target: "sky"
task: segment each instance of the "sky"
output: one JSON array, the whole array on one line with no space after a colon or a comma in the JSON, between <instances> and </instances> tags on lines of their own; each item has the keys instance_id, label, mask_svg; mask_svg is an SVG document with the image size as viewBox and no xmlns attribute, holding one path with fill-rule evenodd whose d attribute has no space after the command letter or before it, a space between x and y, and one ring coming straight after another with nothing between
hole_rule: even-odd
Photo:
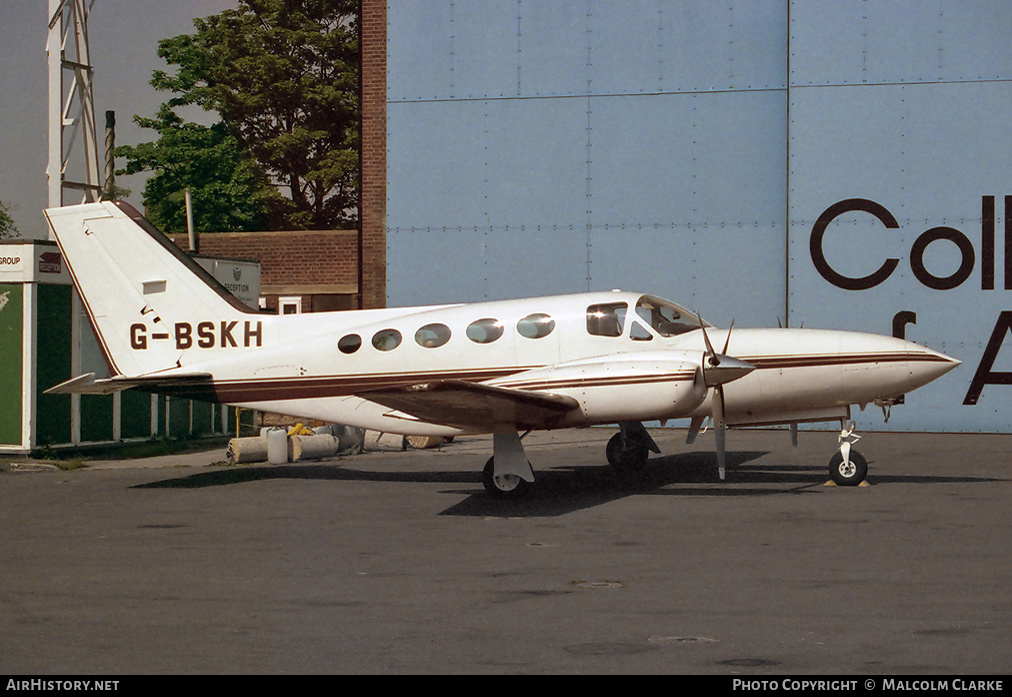
<instances>
[{"instance_id":1,"label":"sky","mask_svg":"<svg viewBox=\"0 0 1012 697\"><path fill-rule=\"evenodd\" d=\"M48 73L46 51L49 0L0 0L0 191L0 200L9 206L12 217L23 238L46 239L47 233L42 210L47 204L46 160L47 156ZM132 121L134 115L153 116L158 106L171 95L155 91L148 83L154 70L169 68L157 55L158 40L194 31L193 18L209 16L238 5L235 0L94 0L88 24L92 63L96 122L101 157L103 153L105 111L116 112L116 145L134 144L155 139L154 131L137 128ZM126 199L141 210L142 175L117 178L117 185L133 191ZM118 159L117 168L125 164Z\"/></svg>"}]
</instances>

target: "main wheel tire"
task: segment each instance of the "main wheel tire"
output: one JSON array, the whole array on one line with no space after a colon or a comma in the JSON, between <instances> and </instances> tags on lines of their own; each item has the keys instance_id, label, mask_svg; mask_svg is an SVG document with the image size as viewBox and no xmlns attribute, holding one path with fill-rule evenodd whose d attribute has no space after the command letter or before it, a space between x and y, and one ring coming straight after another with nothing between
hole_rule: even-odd
<instances>
[{"instance_id":1,"label":"main wheel tire","mask_svg":"<svg viewBox=\"0 0 1012 697\"><path fill-rule=\"evenodd\" d=\"M637 472L642 470L646 463L649 455L649 450L647 446L630 438L624 438L620 433L614 435L609 441L606 447L606 455L608 463L621 472Z\"/></svg>"},{"instance_id":2,"label":"main wheel tire","mask_svg":"<svg viewBox=\"0 0 1012 697\"><path fill-rule=\"evenodd\" d=\"M857 451L850 450L849 464L844 462L842 453L838 452L831 458L829 468L830 475L835 484L839 486L858 486L866 477L868 468L866 459Z\"/></svg>"},{"instance_id":3,"label":"main wheel tire","mask_svg":"<svg viewBox=\"0 0 1012 697\"><path fill-rule=\"evenodd\" d=\"M494 457L490 457L484 466L482 476L482 483L487 492L499 498L515 498L524 494L527 488L528 483L517 475L511 474L496 476L494 470Z\"/></svg>"}]
</instances>

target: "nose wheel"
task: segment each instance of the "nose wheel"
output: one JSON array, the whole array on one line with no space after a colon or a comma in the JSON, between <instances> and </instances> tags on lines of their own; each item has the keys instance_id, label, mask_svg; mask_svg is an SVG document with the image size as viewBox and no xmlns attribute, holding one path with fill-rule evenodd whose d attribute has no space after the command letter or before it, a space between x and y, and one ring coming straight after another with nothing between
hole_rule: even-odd
<instances>
[{"instance_id":1,"label":"nose wheel","mask_svg":"<svg viewBox=\"0 0 1012 697\"><path fill-rule=\"evenodd\" d=\"M844 460L842 453L838 452L831 458L829 466L830 477L837 486L858 486L867 476L867 460L858 452L851 449L848 460Z\"/></svg>"},{"instance_id":2,"label":"nose wheel","mask_svg":"<svg viewBox=\"0 0 1012 697\"><path fill-rule=\"evenodd\" d=\"M861 438L855 434L855 424L852 420L847 427L842 429L839 436L840 451L833 455L829 464L829 473L832 480L837 486L856 486L865 480L868 468L866 459L857 451L852 448L853 443Z\"/></svg>"}]
</instances>

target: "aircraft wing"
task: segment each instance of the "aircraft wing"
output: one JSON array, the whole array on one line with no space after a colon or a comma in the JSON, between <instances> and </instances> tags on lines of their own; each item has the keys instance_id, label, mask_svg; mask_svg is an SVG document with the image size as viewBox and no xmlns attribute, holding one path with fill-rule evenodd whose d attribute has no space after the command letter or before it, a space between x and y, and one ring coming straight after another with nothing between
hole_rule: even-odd
<instances>
[{"instance_id":1,"label":"aircraft wing","mask_svg":"<svg viewBox=\"0 0 1012 697\"><path fill-rule=\"evenodd\" d=\"M206 385L211 376L209 373L195 373L164 375L154 375L131 377L96 378L95 373L85 373L45 390L44 394L70 394L107 395L137 387L146 388L153 390L169 388L182 389L195 386Z\"/></svg>"},{"instance_id":2,"label":"aircraft wing","mask_svg":"<svg viewBox=\"0 0 1012 697\"><path fill-rule=\"evenodd\" d=\"M570 396L498 387L462 381L440 381L399 388L392 388L363 392L358 396L426 422L466 429L477 427L485 429L497 425L509 426L517 430L551 427L571 411L579 408L579 402Z\"/></svg>"}]
</instances>

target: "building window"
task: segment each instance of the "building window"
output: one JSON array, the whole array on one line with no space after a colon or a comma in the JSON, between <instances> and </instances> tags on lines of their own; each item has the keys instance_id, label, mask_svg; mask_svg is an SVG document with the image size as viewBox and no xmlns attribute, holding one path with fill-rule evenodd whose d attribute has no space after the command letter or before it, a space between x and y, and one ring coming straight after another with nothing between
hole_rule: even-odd
<instances>
[{"instance_id":1,"label":"building window","mask_svg":"<svg viewBox=\"0 0 1012 697\"><path fill-rule=\"evenodd\" d=\"M285 315L296 314L301 314L302 300L300 296L292 296L288 297L279 297L279 314Z\"/></svg>"}]
</instances>

